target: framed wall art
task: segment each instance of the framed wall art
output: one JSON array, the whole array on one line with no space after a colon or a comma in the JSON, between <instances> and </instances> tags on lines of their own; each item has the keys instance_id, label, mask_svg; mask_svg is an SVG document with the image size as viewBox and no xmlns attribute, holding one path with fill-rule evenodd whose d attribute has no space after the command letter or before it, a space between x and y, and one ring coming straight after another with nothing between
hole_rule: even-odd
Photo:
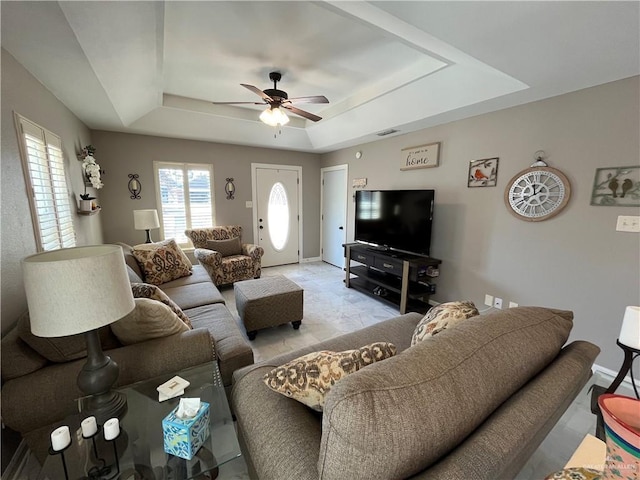
<instances>
[{"instance_id":1,"label":"framed wall art","mask_svg":"<svg viewBox=\"0 0 640 480\"><path fill-rule=\"evenodd\" d=\"M625 167L609 167L596 169L591 199L591 205L602 206L640 206L640 166L629 166Z\"/></svg>"},{"instance_id":2,"label":"framed wall art","mask_svg":"<svg viewBox=\"0 0 640 480\"><path fill-rule=\"evenodd\" d=\"M472 161L470 162L468 176L468 187L495 187L497 184L498 163L499 159L498 156L493 158L483 159Z\"/></svg>"},{"instance_id":3,"label":"framed wall art","mask_svg":"<svg viewBox=\"0 0 640 480\"><path fill-rule=\"evenodd\" d=\"M400 166L400 170L407 170L436 167L439 165L439 158L440 142L427 144L413 147L409 147L401 150Z\"/></svg>"}]
</instances>

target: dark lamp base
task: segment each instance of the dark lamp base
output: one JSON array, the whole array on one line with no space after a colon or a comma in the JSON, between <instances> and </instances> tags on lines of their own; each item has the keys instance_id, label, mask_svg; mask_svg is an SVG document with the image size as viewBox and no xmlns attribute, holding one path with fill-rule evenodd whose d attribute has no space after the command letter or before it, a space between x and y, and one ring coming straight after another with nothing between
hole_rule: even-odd
<instances>
[{"instance_id":1,"label":"dark lamp base","mask_svg":"<svg viewBox=\"0 0 640 480\"><path fill-rule=\"evenodd\" d=\"M127 411L127 403L126 396L118 392L110 391L104 394L92 396L87 399L86 410L82 412L95 416L98 425L103 425L108 420L112 418L122 418Z\"/></svg>"},{"instance_id":2,"label":"dark lamp base","mask_svg":"<svg viewBox=\"0 0 640 480\"><path fill-rule=\"evenodd\" d=\"M77 381L78 387L89 397L84 400L83 412L95 416L98 424L102 425L110 418L121 418L126 412L126 398L123 394L110 390L118 379L119 369L117 363L111 360L111 358L103 353L97 330L85 332L85 338L87 345L87 361L79 373Z\"/></svg>"}]
</instances>

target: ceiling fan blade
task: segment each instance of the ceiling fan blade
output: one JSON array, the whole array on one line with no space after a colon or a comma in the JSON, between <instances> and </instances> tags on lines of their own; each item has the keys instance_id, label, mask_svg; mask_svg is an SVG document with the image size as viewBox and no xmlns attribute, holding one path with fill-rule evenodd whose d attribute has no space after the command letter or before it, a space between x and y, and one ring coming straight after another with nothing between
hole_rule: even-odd
<instances>
[{"instance_id":1,"label":"ceiling fan blade","mask_svg":"<svg viewBox=\"0 0 640 480\"><path fill-rule=\"evenodd\" d=\"M320 95L318 96L311 96L297 97L291 98L286 102L294 104L303 103L326 104L330 101L324 96Z\"/></svg>"},{"instance_id":2,"label":"ceiling fan blade","mask_svg":"<svg viewBox=\"0 0 640 480\"><path fill-rule=\"evenodd\" d=\"M233 105L246 104L259 105L263 105L266 103L264 102L211 102L212 104L225 105Z\"/></svg>"},{"instance_id":3,"label":"ceiling fan blade","mask_svg":"<svg viewBox=\"0 0 640 480\"><path fill-rule=\"evenodd\" d=\"M306 111L297 108L287 104L283 104L282 107L298 115L308 119L312 121L316 122L322 119L322 117L316 115Z\"/></svg>"},{"instance_id":4,"label":"ceiling fan blade","mask_svg":"<svg viewBox=\"0 0 640 480\"><path fill-rule=\"evenodd\" d=\"M246 84L240 84L244 87L248 89L261 97L268 102L272 102L274 101L271 97L266 94L261 90L254 86Z\"/></svg>"}]
</instances>

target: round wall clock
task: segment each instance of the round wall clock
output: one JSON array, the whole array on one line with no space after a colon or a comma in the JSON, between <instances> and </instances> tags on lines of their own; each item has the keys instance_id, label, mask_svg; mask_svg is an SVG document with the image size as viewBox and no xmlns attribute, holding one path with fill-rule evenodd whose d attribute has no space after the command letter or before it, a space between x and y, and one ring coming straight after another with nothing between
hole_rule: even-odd
<instances>
[{"instance_id":1,"label":"round wall clock","mask_svg":"<svg viewBox=\"0 0 640 480\"><path fill-rule=\"evenodd\" d=\"M533 166L518 173L511 179L506 188L504 198L508 210L517 217L526 221L543 221L556 215L565 207L569 200L571 192L570 184L566 176L558 170L547 166Z\"/></svg>"}]
</instances>

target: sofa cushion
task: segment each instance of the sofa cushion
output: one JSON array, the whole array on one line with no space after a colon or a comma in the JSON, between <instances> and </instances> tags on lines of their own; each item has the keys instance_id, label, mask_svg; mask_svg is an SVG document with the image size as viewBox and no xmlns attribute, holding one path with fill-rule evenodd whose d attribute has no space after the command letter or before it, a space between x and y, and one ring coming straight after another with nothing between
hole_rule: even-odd
<instances>
[{"instance_id":1,"label":"sofa cushion","mask_svg":"<svg viewBox=\"0 0 640 480\"><path fill-rule=\"evenodd\" d=\"M191 275L191 269L192 265L184 253L177 244L173 238L162 242L138 245L133 247L133 254L144 273L144 278L145 282L157 285L179 278Z\"/></svg>"},{"instance_id":2,"label":"sofa cushion","mask_svg":"<svg viewBox=\"0 0 640 480\"><path fill-rule=\"evenodd\" d=\"M426 338L437 334L445 329L450 327L463 320L480 314L472 301L458 301L456 302L450 302L442 303L430 309L417 326L412 338L411 344L414 345Z\"/></svg>"},{"instance_id":3,"label":"sofa cushion","mask_svg":"<svg viewBox=\"0 0 640 480\"><path fill-rule=\"evenodd\" d=\"M242 247L240 239L241 238L236 237L224 240L208 240L206 243L206 247L207 249L219 252L223 257L242 254Z\"/></svg>"},{"instance_id":4,"label":"sofa cushion","mask_svg":"<svg viewBox=\"0 0 640 480\"><path fill-rule=\"evenodd\" d=\"M191 320L194 328L206 328L215 343L215 350L219 363L220 371L224 385L231 385L232 374L236 370L245 366L253 364L253 353L238 325L235 318L223 303L217 303L195 307L185 311Z\"/></svg>"},{"instance_id":5,"label":"sofa cushion","mask_svg":"<svg viewBox=\"0 0 640 480\"><path fill-rule=\"evenodd\" d=\"M126 264L140 280L136 280L139 282L144 282L144 274L140 268L140 266L138 262L133 254L133 247L125 243L120 242L116 242L116 245L119 245L123 250L123 254ZM131 279L131 275L129 272L130 277Z\"/></svg>"},{"instance_id":6,"label":"sofa cushion","mask_svg":"<svg viewBox=\"0 0 640 480\"><path fill-rule=\"evenodd\" d=\"M141 342L155 338L165 337L178 333L191 330L167 305L161 302L147 298L135 298L135 309L129 314L111 325L112 331L116 336L124 345L128 345Z\"/></svg>"},{"instance_id":7,"label":"sofa cushion","mask_svg":"<svg viewBox=\"0 0 640 480\"><path fill-rule=\"evenodd\" d=\"M84 334L80 334L61 337L39 337L34 335L31 331L29 315L27 311L18 321L17 326L18 334L22 340L37 352L51 362L62 363L81 358L86 357L86 343ZM105 326L98 330L99 336L103 350L120 347L121 345L117 338L113 334L109 326Z\"/></svg>"},{"instance_id":8,"label":"sofa cushion","mask_svg":"<svg viewBox=\"0 0 640 480\"><path fill-rule=\"evenodd\" d=\"M129 265L126 265L127 269L127 272L130 283L144 283L142 277L137 274Z\"/></svg>"},{"instance_id":9,"label":"sofa cushion","mask_svg":"<svg viewBox=\"0 0 640 480\"><path fill-rule=\"evenodd\" d=\"M572 312L534 307L520 307L472 318L421 342L389 360L377 363L348 376L334 386L326 399L318 468L320 478L327 480L349 478L407 478L427 468L458 445L498 407L554 359L567 339L572 326Z\"/></svg>"},{"instance_id":10,"label":"sofa cushion","mask_svg":"<svg viewBox=\"0 0 640 480\"><path fill-rule=\"evenodd\" d=\"M194 265L191 270L192 274L189 276L183 277L164 283L160 286L166 294L166 289L199 283L207 283L212 284L211 280L206 270L203 266L199 265Z\"/></svg>"},{"instance_id":11,"label":"sofa cushion","mask_svg":"<svg viewBox=\"0 0 640 480\"><path fill-rule=\"evenodd\" d=\"M3 382L5 381L32 373L43 367L48 363L47 359L42 356L20 339L17 328L12 328L2 339L0 351L2 368L1 370Z\"/></svg>"},{"instance_id":12,"label":"sofa cushion","mask_svg":"<svg viewBox=\"0 0 640 480\"><path fill-rule=\"evenodd\" d=\"M219 303L224 304L225 301L219 290L218 290L211 281L204 283L189 284L177 287L168 287L164 284L162 289L185 313L193 323L191 315L186 310L200 306Z\"/></svg>"},{"instance_id":13,"label":"sofa cushion","mask_svg":"<svg viewBox=\"0 0 640 480\"><path fill-rule=\"evenodd\" d=\"M132 283L131 285L134 298L146 298L158 301L166 305L190 328L193 328L187 315L185 315L181 308L172 300L157 286L144 283Z\"/></svg>"},{"instance_id":14,"label":"sofa cushion","mask_svg":"<svg viewBox=\"0 0 640 480\"><path fill-rule=\"evenodd\" d=\"M263 376L263 381L270 389L300 402L317 411L322 411L324 406L326 397L333 385L347 375L355 372L375 362L389 358L396 354L396 346L390 343L378 342L356 349L340 352L326 351L312 352L289 362L272 370Z\"/></svg>"}]
</instances>

